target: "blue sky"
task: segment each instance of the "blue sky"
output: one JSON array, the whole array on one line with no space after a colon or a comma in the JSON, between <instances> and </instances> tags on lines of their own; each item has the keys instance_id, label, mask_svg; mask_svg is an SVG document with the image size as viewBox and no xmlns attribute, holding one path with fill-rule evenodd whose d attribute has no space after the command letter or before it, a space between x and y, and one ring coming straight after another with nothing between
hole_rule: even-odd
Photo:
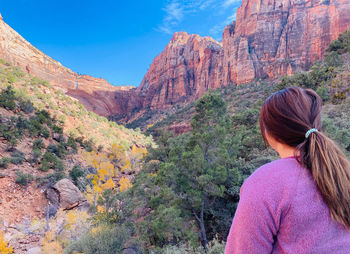
<instances>
[{"instance_id":1,"label":"blue sky","mask_svg":"<svg viewBox=\"0 0 350 254\"><path fill-rule=\"evenodd\" d=\"M0 10L6 22L26 39L36 47L62 64L76 72L104 78L114 85L133 85L138 86L152 61L164 48L176 31L184 31L209 36L221 41L223 28L235 19L236 10L241 5L241 0L169 0L131 1L109 0L1 0Z\"/></svg>"}]
</instances>

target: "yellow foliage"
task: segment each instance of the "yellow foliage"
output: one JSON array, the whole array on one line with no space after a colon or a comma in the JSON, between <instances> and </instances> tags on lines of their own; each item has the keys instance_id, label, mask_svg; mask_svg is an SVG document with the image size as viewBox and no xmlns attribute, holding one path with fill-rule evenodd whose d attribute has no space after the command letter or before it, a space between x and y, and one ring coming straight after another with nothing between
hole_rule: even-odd
<instances>
[{"instance_id":1,"label":"yellow foliage","mask_svg":"<svg viewBox=\"0 0 350 254\"><path fill-rule=\"evenodd\" d=\"M8 242L4 239L2 231L0 231L0 253L3 254L8 254L13 253L13 247L8 246Z\"/></svg>"},{"instance_id":2,"label":"yellow foliage","mask_svg":"<svg viewBox=\"0 0 350 254\"><path fill-rule=\"evenodd\" d=\"M105 183L101 185L102 190L113 189L115 186L115 184L113 180L112 179L111 177L110 179L108 179Z\"/></svg>"},{"instance_id":3,"label":"yellow foliage","mask_svg":"<svg viewBox=\"0 0 350 254\"><path fill-rule=\"evenodd\" d=\"M105 208L102 206L98 205L97 208L97 212L100 213L104 213L105 212Z\"/></svg>"},{"instance_id":4,"label":"yellow foliage","mask_svg":"<svg viewBox=\"0 0 350 254\"><path fill-rule=\"evenodd\" d=\"M112 189L116 186L115 185L112 179L112 178L115 174L114 169L114 165L110 162L110 158L108 158L106 154L93 151L88 153L87 153L85 157L87 164L95 168L97 173L88 175L88 178L92 180L95 204L99 195L103 190Z\"/></svg>"},{"instance_id":5,"label":"yellow foliage","mask_svg":"<svg viewBox=\"0 0 350 254\"><path fill-rule=\"evenodd\" d=\"M56 241L54 233L52 231L48 231L45 236L42 243L43 249L43 254L59 254L63 253L62 247L61 246L58 241Z\"/></svg>"},{"instance_id":6,"label":"yellow foliage","mask_svg":"<svg viewBox=\"0 0 350 254\"><path fill-rule=\"evenodd\" d=\"M132 187L132 183L131 182L128 178L124 177L122 177L119 182L120 187L119 188L121 192L122 192Z\"/></svg>"},{"instance_id":7,"label":"yellow foliage","mask_svg":"<svg viewBox=\"0 0 350 254\"><path fill-rule=\"evenodd\" d=\"M77 217L77 213L76 215L75 211L69 211L67 214L67 218L69 226L70 225L77 223L78 218Z\"/></svg>"},{"instance_id":8,"label":"yellow foliage","mask_svg":"<svg viewBox=\"0 0 350 254\"><path fill-rule=\"evenodd\" d=\"M87 197L90 202L93 198L93 201L96 205L100 194L105 190L111 190L115 189L116 185L113 180L114 176L120 178L122 172L135 172L139 170L140 166L141 159L147 154L147 149L138 147L134 145L129 149L124 148L122 145L116 143L112 145L110 153L108 155L105 153L99 153L95 151L87 153L85 157L87 164L95 168L97 173L88 175L87 177L92 180L92 189L89 188L87 191ZM119 182L119 190L124 191L133 186L131 182L127 177L122 177Z\"/></svg>"}]
</instances>

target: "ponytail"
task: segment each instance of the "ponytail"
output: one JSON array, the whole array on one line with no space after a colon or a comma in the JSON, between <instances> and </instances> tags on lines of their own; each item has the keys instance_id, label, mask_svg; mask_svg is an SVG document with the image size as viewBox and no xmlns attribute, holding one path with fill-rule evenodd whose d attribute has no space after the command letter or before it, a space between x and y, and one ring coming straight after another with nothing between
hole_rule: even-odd
<instances>
[{"instance_id":1,"label":"ponytail","mask_svg":"<svg viewBox=\"0 0 350 254\"><path fill-rule=\"evenodd\" d=\"M350 164L345 155L334 142L321 132L313 133L296 149L300 151L300 162L302 165L310 170L314 180L323 198L329 209L332 218L342 224L347 228L350 228Z\"/></svg>"},{"instance_id":2,"label":"ponytail","mask_svg":"<svg viewBox=\"0 0 350 254\"><path fill-rule=\"evenodd\" d=\"M296 87L289 87L273 94L266 100L261 109L260 116L260 124L261 132L266 143L268 143L266 135L267 133L279 142L295 148L296 157L301 165L310 170L313 178L324 201L328 207L330 212L331 218L350 229L350 163L339 147L321 131L309 130L314 128L322 130L321 114L322 100L313 90Z\"/></svg>"}]
</instances>

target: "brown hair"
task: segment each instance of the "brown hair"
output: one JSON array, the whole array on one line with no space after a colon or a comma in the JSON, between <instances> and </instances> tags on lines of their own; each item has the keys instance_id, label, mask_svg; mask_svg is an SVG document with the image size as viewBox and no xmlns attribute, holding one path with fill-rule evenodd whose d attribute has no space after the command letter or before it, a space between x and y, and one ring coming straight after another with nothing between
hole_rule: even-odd
<instances>
[{"instance_id":1,"label":"brown hair","mask_svg":"<svg viewBox=\"0 0 350 254\"><path fill-rule=\"evenodd\" d=\"M350 164L345 155L337 145L322 132L321 114L322 100L313 90L296 87L288 87L273 94L266 100L261 109L260 114L260 128L266 144L267 142L266 133L275 139L279 142L296 148L295 154L300 164L311 171L314 180L323 198L329 209L332 218L342 224L347 228L350 228ZM305 134L310 128L316 128L319 132L312 132L306 139Z\"/></svg>"}]
</instances>

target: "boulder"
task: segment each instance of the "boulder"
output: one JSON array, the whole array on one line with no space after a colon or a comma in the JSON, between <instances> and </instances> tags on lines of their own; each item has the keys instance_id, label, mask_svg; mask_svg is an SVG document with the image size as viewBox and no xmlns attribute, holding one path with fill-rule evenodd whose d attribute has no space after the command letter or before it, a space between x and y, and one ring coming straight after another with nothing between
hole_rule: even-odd
<instances>
[{"instance_id":1,"label":"boulder","mask_svg":"<svg viewBox=\"0 0 350 254\"><path fill-rule=\"evenodd\" d=\"M67 209L73 207L75 207L75 204L77 204L81 203L85 201L84 197L79 189L68 179L63 179L59 181L52 187L59 193L60 207L60 208Z\"/></svg>"}]
</instances>

